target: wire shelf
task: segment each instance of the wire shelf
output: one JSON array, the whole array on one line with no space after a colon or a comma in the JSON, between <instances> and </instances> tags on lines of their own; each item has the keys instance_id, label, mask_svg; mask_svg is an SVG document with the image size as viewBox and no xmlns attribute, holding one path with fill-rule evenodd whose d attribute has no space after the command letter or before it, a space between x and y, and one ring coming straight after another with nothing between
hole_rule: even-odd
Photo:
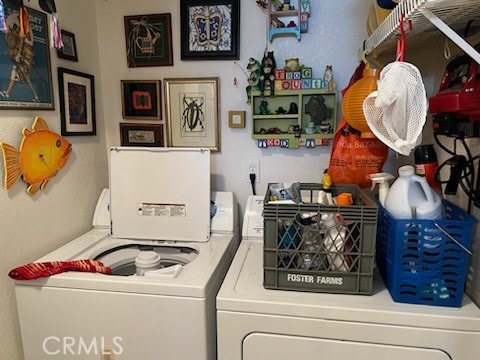
<instances>
[{"instance_id":1,"label":"wire shelf","mask_svg":"<svg viewBox=\"0 0 480 360\"><path fill-rule=\"evenodd\" d=\"M406 35L407 48L420 46L430 39L443 33L462 48L470 46L463 44L463 40L456 32L462 33L468 22L480 18L480 0L404 0L396 6L388 16L370 36L366 40L364 46L366 53L371 53L374 49L379 54L388 50L395 49L396 43L400 36L400 24L403 13L405 17L404 27ZM411 22L411 30L407 24Z\"/></svg>"}]
</instances>

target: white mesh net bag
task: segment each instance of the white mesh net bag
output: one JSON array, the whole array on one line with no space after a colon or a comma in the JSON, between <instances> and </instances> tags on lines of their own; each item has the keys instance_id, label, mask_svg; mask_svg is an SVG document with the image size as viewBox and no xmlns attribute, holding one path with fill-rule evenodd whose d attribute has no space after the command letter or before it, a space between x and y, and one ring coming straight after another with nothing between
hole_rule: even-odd
<instances>
[{"instance_id":1,"label":"white mesh net bag","mask_svg":"<svg viewBox=\"0 0 480 360\"><path fill-rule=\"evenodd\" d=\"M363 111L368 124L371 130L376 137L389 147L400 154L408 156L413 148L421 142L421 135L426 119L428 103L422 77L419 70L413 65L402 61L396 61L389 64L381 71L377 91L372 92L363 102Z\"/></svg>"}]
</instances>

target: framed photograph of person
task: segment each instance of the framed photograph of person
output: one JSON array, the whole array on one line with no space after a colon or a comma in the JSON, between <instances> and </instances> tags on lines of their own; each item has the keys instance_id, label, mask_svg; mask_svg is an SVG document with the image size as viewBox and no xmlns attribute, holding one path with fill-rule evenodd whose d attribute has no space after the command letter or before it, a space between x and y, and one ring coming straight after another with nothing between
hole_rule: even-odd
<instances>
[{"instance_id":1,"label":"framed photograph of person","mask_svg":"<svg viewBox=\"0 0 480 360\"><path fill-rule=\"evenodd\" d=\"M17 2L3 0L5 15L6 32L0 32L0 109L32 109L54 110L54 98L53 94L47 15L43 13L27 7L19 7ZM29 19L28 30L24 36L20 36L21 25L20 18Z\"/></svg>"},{"instance_id":2,"label":"framed photograph of person","mask_svg":"<svg viewBox=\"0 0 480 360\"><path fill-rule=\"evenodd\" d=\"M240 33L239 29L240 25L240 0L180 0L181 8L180 14L181 18L181 60L239 60Z\"/></svg>"},{"instance_id":3,"label":"framed photograph of person","mask_svg":"<svg viewBox=\"0 0 480 360\"><path fill-rule=\"evenodd\" d=\"M78 57L75 38L74 34L65 30L61 29L61 35L63 47L57 50L57 57L65 59L72 61L78 62Z\"/></svg>"},{"instance_id":4,"label":"framed photograph of person","mask_svg":"<svg viewBox=\"0 0 480 360\"><path fill-rule=\"evenodd\" d=\"M58 68L58 74L61 120L61 135L67 136L96 135L95 93L94 86L94 76L64 68Z\"/></svg>"}]
</instances>

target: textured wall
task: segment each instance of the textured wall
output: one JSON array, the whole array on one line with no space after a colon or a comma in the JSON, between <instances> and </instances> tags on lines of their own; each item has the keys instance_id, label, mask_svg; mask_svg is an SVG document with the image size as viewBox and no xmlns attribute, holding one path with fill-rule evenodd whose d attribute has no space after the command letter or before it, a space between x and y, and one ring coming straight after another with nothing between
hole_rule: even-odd
<instances>
[{"instance_id":1,"label":"textured wall","mask_svg":"<svg viewBox=\"0 0 480 360\"><path fill-rule=\"evenodd\" d=\"M0 358L11 360L23 359L19 329L17 318L13 282L7 275L9 270L19 265L33 261L91 228L91 218L97 198L102 188L108 185L104 122L102 111L97 111L97 136L67 137L73 148L73 152L68 163L49 183L45 191L40 191L31 198L26 192L26 184L20 180L7 191L3 189L3 164L0 170L2 185L0 192L0 286L1 290L0 295ZM101 109L102 102L98 55L97 36L93 0L84 0L80 2L56 0L61 23L65 29L75 33L80 61L77 63L58 59L55 52L51 51L53 83L56 109L52 111L36 111L0 110L0 141L18 148L22 137L21 132L23 128L31 129L34 117L39 115L45 118L51 130L60 133L60 114L56 70L59 66L95 75L96 84L96 104ZM38 10L36 0L25 4ZM0 155L2 165L4 158Z\"/></svg>"}]
</instances>

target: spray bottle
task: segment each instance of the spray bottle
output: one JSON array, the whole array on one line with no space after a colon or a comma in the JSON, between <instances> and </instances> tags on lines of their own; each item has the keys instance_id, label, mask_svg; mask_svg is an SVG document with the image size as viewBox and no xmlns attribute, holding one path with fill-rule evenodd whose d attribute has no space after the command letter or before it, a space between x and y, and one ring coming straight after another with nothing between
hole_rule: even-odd
<instances>
[{"instance_id":1,"label":"spray bottle","mask_svg":"<svg viewBox=\"0 0 480 360\"><path fill-rule=\"evenodd\" d=\"M369 176L372 182L372 186L371 190L373 191L375 187L376 184L379 184L379 188L378 192L380 204L384 207L385 207L385 200L387 195L389 191L389 181L395 179L395 178L392 174L388 173L373 173L375 174L370 174Z\"/></svg>"}]
</instances>

